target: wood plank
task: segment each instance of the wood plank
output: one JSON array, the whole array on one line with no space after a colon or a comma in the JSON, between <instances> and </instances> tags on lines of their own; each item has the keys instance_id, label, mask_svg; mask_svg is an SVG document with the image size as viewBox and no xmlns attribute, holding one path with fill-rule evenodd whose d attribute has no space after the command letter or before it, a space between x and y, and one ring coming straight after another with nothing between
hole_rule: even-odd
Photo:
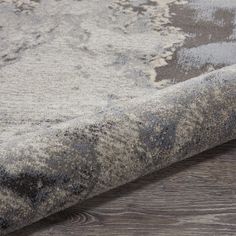
<instances>
[{"instance_id":1,"label":"wood plank","mask_svg":"<svg viewBox=\"0 0 236 236\"><path fill-rule=\"evenodd\" d=\"M74 235L83 236L97 236L101 235L105 236L156 235L164 236L175 235L179 236L200 235L236 235L236 140L235 140L182 162L175 164L170 167L142 178L136 181L96 197L52 216L12 234L10 236L70 236Z\"/></svg>"}]
</instances>

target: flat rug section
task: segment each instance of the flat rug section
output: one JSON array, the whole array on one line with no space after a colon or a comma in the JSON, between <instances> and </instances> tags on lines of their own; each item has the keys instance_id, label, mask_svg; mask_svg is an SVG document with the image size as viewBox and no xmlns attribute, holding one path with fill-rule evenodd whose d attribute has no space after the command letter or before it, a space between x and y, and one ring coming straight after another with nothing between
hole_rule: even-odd
<instances>
[{"instance_id":1,"label":"flat rug section","mask_svg":"<svg viewBox=\"0 0 236 236\"><path fill-rule=\"evenodd\" d=\"M15 230L75 204L169 165L236 138L236 55L234 51L236 24L236 6L234 1L170 0L59 0L0 0L0 192L0 231L2 235Z\"/></svg>"},{"instance_id":2,"label":"flat rug section","mask_svg":"<svg viewBox=\"0 0 236 236\"><path fill-rule=\"evenodd\" d=\"M0 144L30 132L40 131L75 118L86 116L124 104L128 100L153 94L158 90L187 79L236 63L235 42L236 22L235 18L236 8L234 0L223 1L197 0L182 1L168 0L93 0L87 1L65 0L61 1L49 0L34 1L26 0L0 0L0 106Z\"/></svg>"},{"instance_id":3,"label":"flat rug section","mask_svg":"<svg viewBox=\"0 0 236 236\"><path fill-rule=\"evenodd\" d=\"M61 123L82 116L87 116L114 106L125 101L155 93L162 84L155 83L155 67L166 64L166 57L171 56L176 47L183 42L185 35L177 27L167 26L170 17L168 4L174 2L173 0L155 1L130 1L103 0L79 1L69 0L57 1L53 0L31 1L0 1L0 16L1 32L0 53L0 99L1 103L0 110L0 144L23 134L49 128L56 124Z\"/></svg>"}]
</instances>

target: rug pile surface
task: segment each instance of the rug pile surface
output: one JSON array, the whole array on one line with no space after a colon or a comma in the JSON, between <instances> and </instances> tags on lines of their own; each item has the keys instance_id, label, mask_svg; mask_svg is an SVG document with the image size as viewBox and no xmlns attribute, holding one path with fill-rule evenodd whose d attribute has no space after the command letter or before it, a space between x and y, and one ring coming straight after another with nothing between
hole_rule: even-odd
<instances>
[{"instance_id":1,"label":"rug pile surface","mask_svg":"<svg viewBox=\"0 0 236 236\"><path fill-rule=\"evenodd\" d=\"M94 0L0 0L0 234L4 235L93 196L211 148L236 138L236 1L230 0Z\"/></svg>"}]
</instances>

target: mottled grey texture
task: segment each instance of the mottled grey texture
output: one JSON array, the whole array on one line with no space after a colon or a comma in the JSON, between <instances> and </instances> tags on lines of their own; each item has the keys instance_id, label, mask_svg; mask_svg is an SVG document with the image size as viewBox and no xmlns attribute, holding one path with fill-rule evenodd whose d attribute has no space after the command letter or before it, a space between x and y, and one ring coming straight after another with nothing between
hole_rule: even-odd
<instances>
[{"instance_id":1,"label":"mottled grey texture","mask_svg":"<svg viewBox=\"0 0 236 236\"><path fill-rule=\"evenodd\" d=\"M142 98L134 101L125 109L115 110L110 113L97 114L96 118L92 117L90 121L77 119L61 126L55 127L49 132L30 134L24 137L1 146L1 179L0 183L1 189L0 194L1 228L3 233L26 225L54 212L90 197L120 185L153 171L227 141L236 138L236 67L231 67L169 87L150 97L144 102Z\"/></svg>"},{"instance_id":2,"label":"mottled grey texture","mask_svg":"<svg viewBox=\"0 0 236 236\"><path fill-rule=\"evenodd\" d=\"M94 0L87 1L65 0L61 1L51 0L32 1L26 0L0 0L0 99L1 103L0 110L0 144L23 134L45 129L57 124L82 116L90 115L101 110L106 110L113 106L119 105L135 97L141 97L154 92L160 88L165 87L165 84L154 83L155 77L155 67L166 63L165 58L173 54L173 50L184 41L184 34L177 28L165 25L169 22L169 17L167 4L175 0L163 0L158 4L153 4L159 1L138 0L140 1ZM138 14L133 9L138 4L142 6L143 14Z\"/></svg>"},{"instance_id":3,"label":"mottled grey texture","mask_svg":"<svg viewBox=\"0 0 236 236\"><path fill-rule=\"evenodd\" d=\"M186 71L193 69L202 69L203 71L205 66L209 70L229 65L232 65L236 63L236 59L235 46L236 42L234 34L236 27L235 23L236 17L236 2L232 0L223 1L219 0L210 1L200 0L190 0L187 11L192 13L191 19L196 23L196 29L192 28L193 33L197 34L193 38L192 42L182 48L178 53L178 64Z\"/></svg>"},{"instance_id":4,"label":"mottled grey texture","mask_svg":"<svg viewBox=\"0 0 236 236\"><path fill-rule=\"evenodd\" d=\"M177 14L182 11L187 13L193 9L201 11L202 1L192 0L190 6L183 1L167 0L100 0L80 1L66 0L60 1L0 0L0 104L0 232L4 234L24 226L71 205L188 157L229 140L236 138L236 66L227 67L175 85L173 84L218 68L217 66L206 70L201 69L210 63L225 62L220 67L234 63L234 58L229 59L215 53L209 60L202 60L200 66L195 66L195 60L191 61L186 73L177 69L177 63L182 69L186 64L177 57L183 48L187 53L181 55L195 55L200 49L188 49L195 42L200 47L199 35L193 36L186 29L183 20L185 15ZM191 28L198 18L191 15ZM224 25L234 30L229 20ZM227 9L234 6L228 0ZM216 29L209 27L209 35ZM196 31L201 33L203 28L199 27ZM222 5L217 1L216 9Z\"/></svg>"}]
</instances>

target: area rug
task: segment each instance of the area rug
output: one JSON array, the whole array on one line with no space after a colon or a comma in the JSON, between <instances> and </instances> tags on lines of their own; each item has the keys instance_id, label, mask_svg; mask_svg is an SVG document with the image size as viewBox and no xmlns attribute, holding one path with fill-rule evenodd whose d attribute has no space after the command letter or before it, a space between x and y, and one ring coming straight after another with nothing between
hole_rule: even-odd
<instances>
[{"instance_id":1,"label":"area rug","mask_svg":"<svg viewBox=\"0 0 236 236\"><path fill-rule=\"evenodd\" d=\"M236 138L236 0L230 0L94 0L0 0L0 233L4 235L98 194L126 183L147 174Z\"/></svg>"}]
</instances>

